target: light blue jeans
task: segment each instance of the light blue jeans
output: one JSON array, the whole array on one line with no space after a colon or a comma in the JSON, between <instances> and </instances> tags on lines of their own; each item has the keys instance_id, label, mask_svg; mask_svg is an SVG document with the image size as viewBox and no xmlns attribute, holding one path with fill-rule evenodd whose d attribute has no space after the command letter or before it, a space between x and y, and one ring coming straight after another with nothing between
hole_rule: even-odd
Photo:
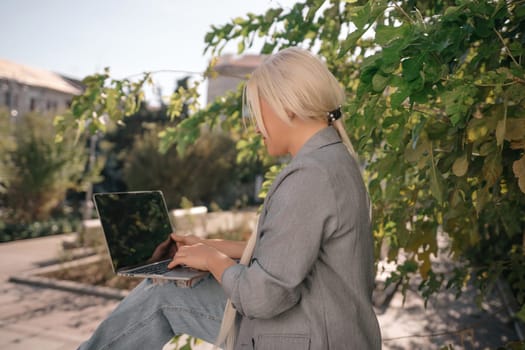
<instances>
[{"instance_id":1,"label":"light blue jeans","mask_svg":"<svg viewBox=\"0 0 525 350\"><path fill-rule=\"evenodd\" d=\"M109 349L113 350L136 349L161 350L164 344L170 340L174 335L187 334L204 340L210 343L214 343L219 331L226 302L226 297L221 287L215 279L210 276L201 281L192 288L180 288L169 282L163 283L154 283L148 279L139 284L98 327L90 339L86 342L80 345L79 350L98 350Z\"/></svg>"}]
</instances>

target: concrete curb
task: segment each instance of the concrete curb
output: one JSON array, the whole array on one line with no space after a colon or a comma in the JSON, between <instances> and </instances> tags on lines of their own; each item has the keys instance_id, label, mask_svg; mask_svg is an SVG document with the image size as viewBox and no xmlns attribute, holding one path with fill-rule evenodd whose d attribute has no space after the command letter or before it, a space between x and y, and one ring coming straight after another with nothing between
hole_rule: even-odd
<instances>
[{"instance_id":1,"label":"concrete curb","mask_svg":"<svg viewBox=\"0 0 525 350\"><path fill-rule=\"evenodd\" d=\"M121 300L129 294L129 291L109 287L89 285L72 281L60 280L39 276L42 274L56 271L62 269L79 266L97 261L101 259L101 257L97 255L66 262L50 265L44 267L33 269L16 276L10 276L8 280L10 282L35 286L49 288L83 294L92 295L112 299Z\"/></svg>"},{"instance_id":2,"label":"concrete curb","mask_svg":"<svg viewBox=\"0 0 525 350\"><path fill-rule=\"evenodd\" d=\"M82 247L70 249L66 251L62 254L64 258L57 257L49 259L40 260L34 264L40 267L46 267L59 264L63 264L74 261L93 256L97 254L96 249L89 247Z\"/></svg>"}]
</instances>

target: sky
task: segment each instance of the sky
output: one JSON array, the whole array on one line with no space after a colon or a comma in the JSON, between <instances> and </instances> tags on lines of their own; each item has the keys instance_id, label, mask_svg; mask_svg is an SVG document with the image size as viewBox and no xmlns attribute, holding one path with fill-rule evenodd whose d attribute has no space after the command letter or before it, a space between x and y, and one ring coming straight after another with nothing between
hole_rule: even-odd
<instances>
[{"instance_id":1,"label":"sky","mask_svg":"<svg viewBox=\"0 0 525 350\"><path fill-rule=\"evenodd\" d=\"M243 16L249 12L262 15L268 8L279 7L290 8L295 0L88 0L0 0L0 58L37 68L49 70L74 78L81 79L87 75L103 71L104 67L110 67L111 76L120 79L147 71L170 70L180 70L194 72L203 72L211 58L210 54L203 55L205 35L212 25L221 25L236 17ZM177 78L181 78L185 74L159 73L153 79L163 87L163 96L170 93ZM223 53L236 53L236 45L226 48Z\"/></svg>"}]
</instances>

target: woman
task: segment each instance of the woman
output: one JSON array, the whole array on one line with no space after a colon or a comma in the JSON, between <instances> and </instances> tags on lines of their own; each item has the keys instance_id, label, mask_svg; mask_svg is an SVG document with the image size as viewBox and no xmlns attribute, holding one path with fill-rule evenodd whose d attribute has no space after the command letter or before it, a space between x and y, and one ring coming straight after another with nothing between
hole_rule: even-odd
<instances>
[{"instance_id":1,"label":"woman","mask_svg":"<svg viewBox=\"0 0 525 350\"><path fill-rule=\"evenodd\" d=\"M302 49L288 48L270 57L254 71L245 87L245 105L255 120L270 155L276 156L290 154L292 161L276 178L267 194L256 231L247 244L172 235L179 248L170 266L182 264L211 272L214 277L206 280L191 289L178 288L169 283L160 285L147 280L137 287L101 325L92 338L82 349L158 349L174 334L186 333L213 342L219 333L217 343L232 349L380 349L381 343L379 326L372 307L371 296L374 283L373 251L368 198L352 146L342 125L340 107L344 100L344 91L322 61ZM228 302L221 328L219 324L227 298ZM242 255L241 264L235 261Z\"/></svg>"}]
</instances>

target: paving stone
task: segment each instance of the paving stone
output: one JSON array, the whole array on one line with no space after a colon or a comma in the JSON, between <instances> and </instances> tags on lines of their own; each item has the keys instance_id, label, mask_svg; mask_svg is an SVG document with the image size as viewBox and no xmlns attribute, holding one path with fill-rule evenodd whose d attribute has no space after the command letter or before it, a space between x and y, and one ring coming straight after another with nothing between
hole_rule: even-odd
<instances>
[{"instance_id":1,"label":"paving stone","mask_svg":"<svg viewBox=\"0 0 525 350\"><path fill-rule=\"evenodd\" d=\"M4 328L0 326L0 349L6 349L8 344L13 344L21 340L21 338L20 334L9 329L4 329Z\"/></svg>"},{"instance_id":2,"label":"paving stone","mask_svg":"<svg viewBox=\"0 0 525 350\"><path fill-rule=\"evenodd\" d=\"M430 300L426 309L422 299L415 291L418 283L414 283L407 292L406 299L404 303L402 294L398 291L393 298L386 312L378 315L382 331L383 349L439 349L448 345L461 349L493 349L511 340L518 340L517 336L509 323L509 319L496 295L492 298L493 302L484 304L485 311L478 308L474 301L475 294L472 288L467 288L463 294L457 301L451 293L445 292Z\"/></svg>"},{"instance_id":3,"label":"paving stone","mask_svg":"<svg viewBox=\"0 0 525 350\"><path fill-rule=\"evenodd\" d=\"M59 340L47 339L40 337L25 337L7 344L1 347L0 349L4 350L26 350L30 349L47 350L57 350L63 348L67 345L74 345L72 344L67 344L68 342L61 341Z\"/></svg>"}]
</instances>

